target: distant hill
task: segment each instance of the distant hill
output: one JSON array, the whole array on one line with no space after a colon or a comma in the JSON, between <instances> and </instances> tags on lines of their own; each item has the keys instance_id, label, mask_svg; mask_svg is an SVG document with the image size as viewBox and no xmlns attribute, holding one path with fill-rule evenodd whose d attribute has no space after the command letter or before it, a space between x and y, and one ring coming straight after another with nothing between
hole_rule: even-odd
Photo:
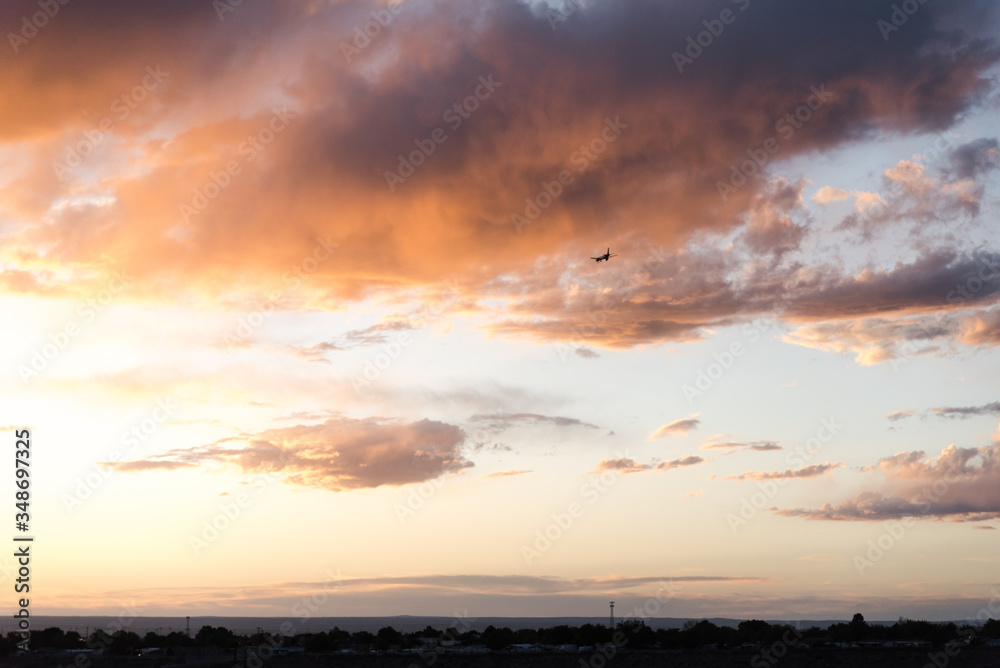
<instances>
[{"instance_id":1,"label":"distant hill","mask_svg":"<svg viewBox=\"0 0 1000 668\"><path fill-rule=\"evenodd\" d=\"M377 632L381 627L390 626L401 632L421 630L429 626L442 631L451 625L464 630L474 629L482 632L489 625L514 629L551 627L560 625L579 626L589 623L607 625L608 617L493 617L469 618L461 622L454 617L438 616L402 616L385 617L318 617L305 620L295 617L258 617L192 616L190 622L191 631L193 635L203 626L221 626L240 634L250 634L259 629L277 633L282 622L289 621L294 625L294 633L312 633L330 630L335 626L349 632L364 631ZM82 634L105 627L118 619L112 616L32 616L32 628L38 630L55 626L65 631L75 630ZM126 629L143 635L148 631L166 634L172 631L185 631L185 617L137 617ZM653 628L681 628L689 620L699 621L706 618L692 618L646 618L644 623ZM845 619L828 620L763 620L773 624L797 624L801 629L813 626L825 628L832 624L850 621ZM736 627L742 619L726 618L707 618L716 625ZM0 621L0 634L15 630L15 624L10 621ZM885 622L871 621L870 624L893 625L896 620Z\"/></svg>"}]
</instances>

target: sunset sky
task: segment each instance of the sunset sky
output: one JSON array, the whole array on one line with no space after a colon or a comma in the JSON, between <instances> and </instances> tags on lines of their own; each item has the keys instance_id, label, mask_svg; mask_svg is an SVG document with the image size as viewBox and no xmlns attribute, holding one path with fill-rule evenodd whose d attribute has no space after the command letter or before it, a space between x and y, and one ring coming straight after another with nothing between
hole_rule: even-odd
<instances>
[{"instance_id":1,"label":"sunset sky","mask_svg":"<svg viewBox=\"0 0 1000 668\"><path fill-rule=\"evenodd\" d=\"M736 0L402 1L262 0L5 0L0 7L0 342L0 424L10 451L16 428L31 428L32 614L115 614L129 604L145 615L287 616L304 597L328 591L317 615L604 616L610 599L623 616L644 603L659 616L763 618L967 619L1000 602L1000 122L1000 6L990 0L943 2ZM0 581L13 606L14 559L0 557Z\"/></svg>"}]
</instances>

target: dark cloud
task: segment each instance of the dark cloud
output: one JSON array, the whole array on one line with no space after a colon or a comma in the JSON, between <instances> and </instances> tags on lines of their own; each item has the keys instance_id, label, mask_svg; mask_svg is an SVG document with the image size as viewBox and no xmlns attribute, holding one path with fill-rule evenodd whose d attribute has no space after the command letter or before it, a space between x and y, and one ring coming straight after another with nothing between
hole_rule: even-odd
<instances>
[{"instance_id":1,"label":"dark cloud","mask_svg":"<svg viewBox=\"0 0 1000 668\"><path fill-rule=\"evenodd\" d=\"M950 155L950 166L958 178L973 178L1000 167L1000 154L997 138L981 138L955 148Z\"/></svg>"},{"instance_id":2,"label":"dark cloud","mask_svg":"<svg viewBox=\"0 0 1000 668\"><path fill-rule=\"evenodd\" d=\"M1000 417L1000 401L995 401L981 406L971 407L943 407L933 408L930 412L942 418L949 419L966 419L971 417L984 416L989 416Z\"/></svg>"},{"instance_id":3,"label":"dark cloud","mask_svg":"<svg viewBox=\"0 0 1000 668\"><path fill-rule=\"evenodd\" d=\"M114 134L145 168L120 170L101 160L110 202L80 220L35 226L16 242L31 258L58 266L82 267L105 251L127 259L145 291L172 300L178 291L287 288L323 233L339 244L335 259L322 262L312 277L311 306L340 309L345 299L425 286L448 273L463 280L463 295L474 301L500 275L527 281L536 258L603 246L611 220L629 220L633 239L676 247L700 232L740 232L741 246L774 262L796 252L805 231L794 197L802 184L772 181L764 169L723 200L717 185L770 138L779 140L781 161L869 138L942 129L952 126L989 88L988 71L1000 56L988 30L995 13L977 0L926 6L886 43L875 27L887 9L862 0L816 6L787 0L753 4L682 73L673 58L726 3L630 1L588 3L554 31L543 13L519 2L441 0L426 7L411 4L353 60L340 49L377 6L371 2L242 4L220 19L211 3L95 0L85 7L70 3L0 71L5 138L37 142L37 154L12 186L11 213L19 220L39 220L48 205L79 186L76 175L63 185L51 173L52 158L107 113L110 103L141 80L146 65L161 65L171 76ZM597 343L610 346L699 338L699 329L762 310L773 295L706 281L709 292L674 290L628 305L629 330L600 332ZM254 134L267 127L276 105L293 109L294 120L205 210L181 225L177 209ZM542 215L518 235L510 218L564 169L575 179ZM448 136L393 193L384 177L440 127ZM581 318L547 321L545 307L530 331L520 322L498 324L568 341ZM0 25L17 26L38 4L17 0L3 4ZM459 125L445 120L446 111L471 99L476 107ZM805 107L810 117L790 134L778 129L789 114ZM331 340L313 352L320 355L339 346ZM56 216L76 216L75 204ZM600 155L580 150L594 143Z\"/></svg>"}]
</instances>

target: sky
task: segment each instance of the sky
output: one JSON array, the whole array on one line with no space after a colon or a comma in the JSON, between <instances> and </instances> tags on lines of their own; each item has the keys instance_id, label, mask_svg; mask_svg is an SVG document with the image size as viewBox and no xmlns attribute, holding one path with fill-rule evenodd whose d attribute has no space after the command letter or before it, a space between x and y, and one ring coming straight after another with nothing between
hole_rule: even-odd
<instances>
[{"instance_id":1,"label":"sky","mask_svg":"<svg viewBox=\"0 0 1000 668\"><path fill-rule=\"evenodd\" d=\"M1000 310L999 157L1000 9L992 2L570 0L564 3L441 0L248 2L196 0L10 2L0 5L0 267L0 431L13 447L16 429L31 429L32 614L310 616L604 616L612 599L620 616L772 618L967 619L1000 614ZM17 574L11 556L0 560L5 592ZM14 462L7 461L4 486L14 493Z\"/></svg>"}]
</instances>

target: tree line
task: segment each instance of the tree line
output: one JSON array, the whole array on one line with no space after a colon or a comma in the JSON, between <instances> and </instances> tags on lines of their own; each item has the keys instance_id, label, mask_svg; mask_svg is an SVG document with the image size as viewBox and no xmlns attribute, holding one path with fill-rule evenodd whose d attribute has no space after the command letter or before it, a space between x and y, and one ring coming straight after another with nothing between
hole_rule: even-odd
<instances>
[{"instance_id":1,"label":"tree line","mask_svg":"<svg viewBox=\"0 0 1000 668\"><path fill-rule=\"evenodd\" d=\"M1000 638L1000 620L989 619L980 627L914 620L901 618L892 625L869 625L858 612L850 622L833 624L824 629L817 626L801 629L788 624L773 624L757 619L741 621L736 627L717 625L707 620L689 621L680 629L653 629L640 619L625 619L613 629L601 624L587 624L577 627L565 625L534 629L497 628L491 625L482 631L449 628L441 630L428 626L421 631L404 633L386 625L374 633L366 631L349 632L336 627L326 632L306 633L281 638L268 632L238 634L224 627L202 626L194 637L177 631L164 635L151 631L143 635L124 629L111 634L98 629L85 638L76 631L66 631L53 627L31 632L30 649L103 649L110 654L133 655L143 648L162 648L172 655L174 648L213 647L231 650L239 646L269 645L273 647L301 647L310 652L358 651L426 648L440 645L443 641L460 646L484 646L493 651L501 651L517 644L561 646L596 646L614 642L630 649L693 649L708 646L731 648L749 644L764 646L788 641L790 633L797 641L803 638L821 638L831 643L849 643L869 640L924 641L939 645L964 635L985 638ZM20 638L12 632L0 639L0 657L13 652Z\"/></svg>"}]
</instances>

